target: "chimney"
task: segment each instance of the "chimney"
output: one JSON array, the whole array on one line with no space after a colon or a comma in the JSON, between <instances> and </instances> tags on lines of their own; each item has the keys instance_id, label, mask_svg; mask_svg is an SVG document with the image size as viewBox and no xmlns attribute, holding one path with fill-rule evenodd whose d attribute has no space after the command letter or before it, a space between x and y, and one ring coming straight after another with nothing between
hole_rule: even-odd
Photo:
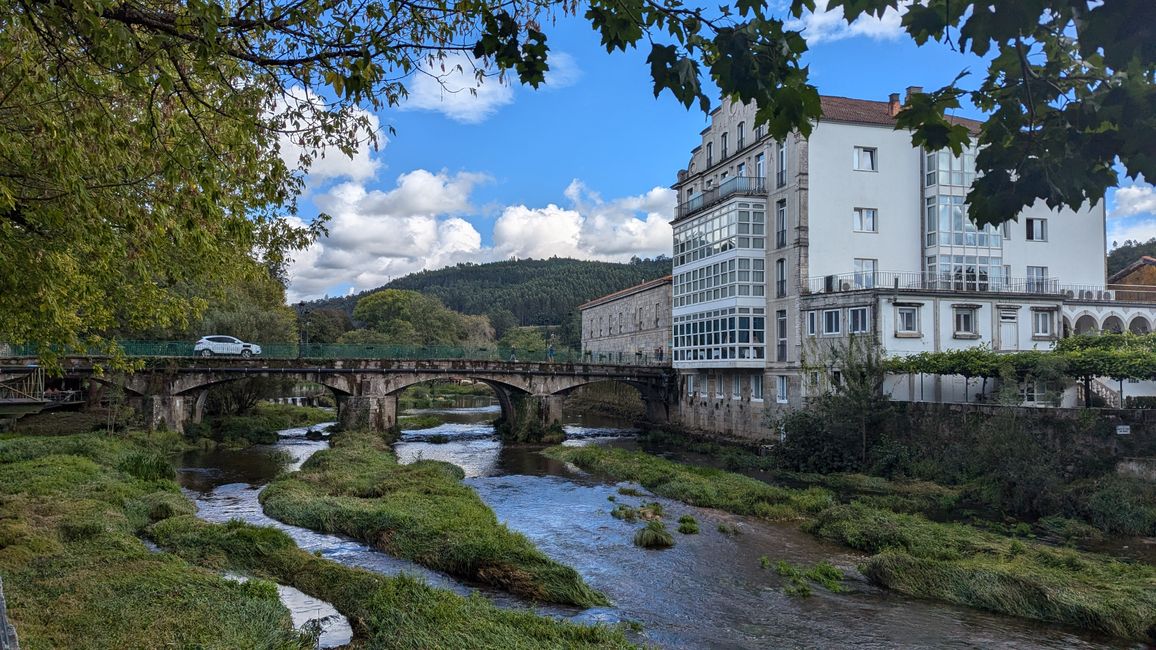
<instances>
[{"instance_id":1,"label":"chimney","mask_svg":"<svg viewBox=\"0 0 1156 650\"><path fill-rule=\"evenodd\" d=\"M923 92L923 86L908 86L906 89L906 97L904 103L905 105L910 104L911 98L913 94L918 94Z\"/></svg>"},{"instance_id":2,"label":"chimney","mask_svg":"<svg viewBox=\"0 0 1156 650\"><path fill-rule=\"evenodd\" d=\"M889 113L892 117L896 116L900 109L899 93L891 93L889 97Z\"/></svg>"}]
</instances>

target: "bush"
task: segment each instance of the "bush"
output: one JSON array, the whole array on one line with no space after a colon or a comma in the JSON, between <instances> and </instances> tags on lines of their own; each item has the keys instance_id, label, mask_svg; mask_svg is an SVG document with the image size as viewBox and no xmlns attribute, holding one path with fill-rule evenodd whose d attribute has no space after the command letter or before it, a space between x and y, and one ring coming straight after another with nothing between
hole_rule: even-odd
<instances>
[{"instance_id":1,"label":"bush","mask_svg":"<svg viewBox=\"0 0 1156 650\"><path fill-rule=\"evenodd\" d=\"M684 515L679 518L679 523L678 532L685 534L697 534L699 531L699 527L698 523L692 515Z\"/></svg>"},{"instance_id":2,"label":"bush","mask_svg":"<svg viewBox=\"0 0 1156 650\"><path fill-rule=\"evenodd\" d=\"M1127 535L1147 536L1156 535L1156 484L1134 478L1115 475L1109 475L1096 480L1071 485L1068 495L1072 511L1103 532Z\"/></svg>"}]
</instances>

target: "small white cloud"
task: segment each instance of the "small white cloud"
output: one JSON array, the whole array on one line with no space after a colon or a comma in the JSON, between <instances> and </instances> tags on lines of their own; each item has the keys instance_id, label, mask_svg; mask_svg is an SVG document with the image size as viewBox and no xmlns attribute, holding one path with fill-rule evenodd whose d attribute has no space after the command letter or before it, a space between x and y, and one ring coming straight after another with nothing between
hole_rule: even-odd
<instances>
[{"instance_id":1,"label":"small white cloud","mask_svg":"<svg viewBox=\"0 0 1156 650\"><path fill-rule=\"evenodd\" d=\"M1106 242L1109 249L1113 247L1113 243L1121 244L1129 240L1144 242L1156 237L1156 218L1141 219L1135 218L1109 221Z\"/></svg>"},{"instance_id":2,"label":"small white cloud","mask_svg":"<svg viewBox=\"0 0 1156 650\"><path fill-rule=\"evenodd\" d=\"M484 121L501 107L512 102L515 96L510 85L487 70L487 76L480 79L476 72L485 69L483 64L467 54L455 52L422 64L408 87L409 94L399 107L405 110L427 110L439 112L451 119L465 124L476 124Z\"/></svg>"},{"instance_id":3,"label":"small white cloud","mask_svg":"<svg viewBox=\"0 0 1156 650\"><path fill-rule=\"evenodd\" d=\"M821 43L862 36L875 40L896 40L903 34L902 17L909 2L905 2L899 5L899 10L889 7L878 17L864 14L848 25L842 7L828 10L828 0L816 0L815 11L805 13L801 18L787 21L787 28L801 31L808 44L812 46Z\"/></svg>"},{"instance_id":4,"label":"small white cloud","mask_svg":"<svg viewBox=\"0 0 1156 650\"><path fill-rule=\"evenodd\" d=\"M1131 185L1117 188L1114 194L1115 205L1108 217L1112 218L1119 218L1141 214L1156 214L1156 188L1142 180Z\"/></svg>"},{"instance_id":5,"label":"small white cloud","mask_svg":"<svg viewBox=\"0 0 1156 650\"><path fill-rule=\"evenodd\" d=\"M564 52L558 51L551 51L548 56L549 69L545 74L545 89L559 89L574 85L582 77L582 71L574 57Z\"/></svg>"}]
</instances>

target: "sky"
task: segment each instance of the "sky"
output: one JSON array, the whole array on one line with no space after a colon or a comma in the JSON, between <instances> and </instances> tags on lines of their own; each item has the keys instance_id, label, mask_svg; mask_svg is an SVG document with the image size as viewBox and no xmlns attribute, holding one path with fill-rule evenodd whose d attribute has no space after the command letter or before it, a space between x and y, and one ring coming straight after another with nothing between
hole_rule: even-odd
<instances>
[{"instance_id":1,"label":"sky","mask_svg":"<svg viewBox=\"0 0 1156 650\"><path fill-rule=\"evenodd\" d=\"M412 76L404 103L367 116L380 132L378 150L364 149L351 159L335 151L312 165L297 212L304 221L323 211L331 216L329 235L297 255L289 270L291 302L371 289L408 273L460 263L549 256L615 261L670 253L675 196L670 187L710 119L699 110L682 108L668 92L654 98L645 51L607 53L586 20L568 16L547 27L551 71L540 89L488 80L479 86L471 73L455 74L456 63L472 71L471 61L447 59L446 89L427 75ZM892 12L879 19L865 17L848 27L837 12L822 12L825 0L819 0L819 10L798 23L808 41L810 78L823 94L881 100L912 85L938 89L966 69L978 77L984 70L983 62L933 43L919 48L901 31L899 16ZM1107 242L1156 237L1156 192L1150 184L1122 179L1122 185L1108 196ZM282 154L295 164L295 149L285 145ZM976 111L963 110L959 115L982 118Z\"/></svg>"}]
</instances>

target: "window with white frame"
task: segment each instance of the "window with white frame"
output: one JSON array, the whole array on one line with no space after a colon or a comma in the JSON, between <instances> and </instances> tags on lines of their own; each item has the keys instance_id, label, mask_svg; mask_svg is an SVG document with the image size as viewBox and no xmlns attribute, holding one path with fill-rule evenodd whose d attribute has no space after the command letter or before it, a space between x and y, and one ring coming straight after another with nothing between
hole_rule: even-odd
<instances>
[{"instance_id":1,"label":"window with white frame","mask_svg":"<svg viewBox=\"0 0 1156 650\"><path fill-rule=\"evenodd\" d=\"M1035 310L1032 313L1033 337L1040 337L1049 338L1053 336L1054 328L1054 316L1052 311L1048 310Z\"/></svg>"},{"instance_id":2,"label":"window with white frame","mask_svg":"<svg viewBox=\"0 0 1156 650\"><path fill-rule=\"evenodd\" d=\"M723 375L719 374L713 375L714 392L716 399L723 399L724 397Z\"/></svg>"},{"instance_id":3,"label":"window with white frame","mask_svg":"<svg viewBox=\"0 0 1156 650\"><path fill-rule=\"evenodd\" d=\"M720 150L721 155L720 159L725 160L728 155L728 133L723 133L720 138L721 152Z\"/></svg>"},{"instance_id":4,"label":"window with white frame","mask_svg":"<svg viewBox=\"0 0 1156 650\"><path fill-rule=\"evenodd\" d=\"M787 361L787 331L788 327L787 320L787 310L778 310L776 313L776 332L777 336L776 353L776 361Z\"/></svg>"},{"instance_id":5,"label":"window with white frame","mask_svg":"<svg viewBox=\"0 0 1156 650\"><path fill-rule=\"evenodd\" d=\"M977 324L977 308L969 306L955 306L953 309L954 333L955 337L960 338L973 338L978 335Z\"/></svg>"},{"instance_id":6,"label":"window with white frame","mask_svg":"<svg viewBox=\"0 0 1156 650\"><path fill-rule=\"evenodd\" d=\"M688 374L686 382L687 392L687 396L695 396L695 384L696 374Z\"/></svg>"},{"instance_id":7,"label":"window with white frame","mask_svg":"<svg viewBox=\"0 0 1156 650\"><path fill-rule=\"evenodd\" d=\"M877 171L877 149L873 147L864 147L856 146L854 149L854 169L862 171Z\"/></svg>"},{"instance_id":8,"label":"window with white frame","mask_svg":"<svg viewBox=\"0 0 1156 650\"><path fill-rule=\"evenodd\" d=\"M919 334L919 327L918 316L919 312L918 308L914 306L898 306L896 309L896 330L897 334Z\"/></svg>"},{"instance_id":9,"label":"window with white frame","mask_svg":"<svg viewBox=\"0 0 1156 650\"><path fill-rule=\"evenodd\" d=\"M745 143L745 122L739 122L737 126L737 136L736 141L737 149L740 150L744 147Z\"/></svg>"},{"instance_id":10,"label":"window with white frame","mask_svg":"<svg viewBox=\"0 0 1156 650\"><path fill-rule=\"evenodd\" d=\"M856 289L867 289L876 287L876 278L878 263L877 259L858 258L854 258L855 286Z\"/></svg>"},{"instance_id":11,"label":"window with white frame","mask_svg":"<svg viewBox=\"0 0 1156 650\"><path fill-rule=\"evenodd\" d=\"M776 297L781 298L785 297L787 293L786 260L781 258L776 261Z\"/></svg>"},{"instance_id":12,"label":"window with white frame","mask_svg":"<svg viewBox=\"0 0 1156 650\"><path fill-rule=\"evenodd\" d=\"M709 168L713 163L713 144L708 142L706 145L706 164Z\"/></svg>"},{"instance_id":13,"label":"window with white frame","mask_svg":"<svg viewBox=\"0 0 1156 650\"><path fill-rule=\"evenodd\" d=\"M848 309L848 332L852 334L861 334L869 331L868 318L868 307L856 307Z\"/></svg>"},{"instance_id":14,"label":"window with white frame","mask_svg":"<svg viewBox=\"0 0 1156 650\"><path fill-rule=\"evenodd\" d=\"M764 397L763 392L763 375L759 374L751 375L751 399L754 401L763 401Z\"/></svg>"},{"instance_id":15,"label":"window with white frame","mask_svg":"<svg viewBox=\"0 0 1156 650\"><path fill-rule=\"evenodd\" d=\"M823 316L823 334L828 336L839 335L841 332L841 310L826 310L822 312Z\"/></svg>"},{"instance_id":16,"label":"window with white frame","mask_svg":"<svg viewBox=\"0 0 1156 650\"><path fill-rule=\"evenodd\" d=\"M737 400L741 398L741 379L742 375L738 374L734 374L732 377L732 399Z\"/></svg>"},{"instance_id":17,"label":"window with white frame","mask_svg":"<svg viewBox=\"0 0 1156 650\"><path fill-rule=\"evenodd\" d=\"M779 200L776 205L776 248L782 248L786 246L787 234L787 204L786 200Z\"/></svg>"},{"instance_id":18,"label":"window with white frame","mask_svg":"<svg viewBox=\"0 0 1156 650\"><path fill-rule=\"evenodd\" d=\"M746 173L746 167L745 163L739 163L736 168L736 173L738 177L745 177Z\"/></svg>"},{"instance_id":19,"label":"window with white frame","mask_svg":"<svg viewBox=\"0 0 1156 650\"><path fill-rule=\"evenodd\" d=\"M806 314L807 334L814 337L817 333L817 312L813 311L808 311Z\"/></svg>"},{"instance_id":20,"label":"window with white frame","mask_svg":"<svg viewBox=\"0 0 1156 650\"><path fill-rule=\"evenodd\" d=\"M1027 266L1027 288L1029 292L1045 292L1049 289L1048 272L1048 267L1038 266Z\"/></svg>"},{"instance_id":21,"label":"window with white frame","mask_svg":"<svg viewBox=\"0 0 1156 650\"><path fill-rule=\"evenodd\" d=\"M1026 221L1026 239L1029 241L1047 241L1047 220L1040 218L1028 218Z\"/></svg>"},{"instance_id":22,"label":"window with white frame","mask_svg":"<svg viewBox=\"0 0 1156 650\"><path fill-rule=\"evenodd\" d=\"M853 212L853 229L858 232L877 232L877 210L873 208L855 208Z\"/></svg>"},{"instance_id":23,"label":"window with white frame","mask_svg":"<svg viewBox=\"0 0 1156 650\"><path fill-rule=\"evenodd\" d=\"M778 146L778 165L776 179L777 183L777 187L781 188L786 185L787 165L787 155L785 143L780 142Z\"/></svg>"},{"instance_id":24,"label":"window with white frame","mask_svg":"<svg viewBox=\"0 0 1156 650\"><path fill-rule=\"evenodd\" d=\"M779 403L787 403L788 401L789 377L782 375L776 375L776 401Z\"/></svg>"},{"instance_id":25,"label":"window with white frame","mask_svg":"<svg viewBox=\"0 0 1156 650\"><path fill-rule=\"evenodd\" d=\"M760 179L765 178L765 157L763 153L757 154L755 159L756 171L756 177Z\"/></svg>"}]
</instances>

